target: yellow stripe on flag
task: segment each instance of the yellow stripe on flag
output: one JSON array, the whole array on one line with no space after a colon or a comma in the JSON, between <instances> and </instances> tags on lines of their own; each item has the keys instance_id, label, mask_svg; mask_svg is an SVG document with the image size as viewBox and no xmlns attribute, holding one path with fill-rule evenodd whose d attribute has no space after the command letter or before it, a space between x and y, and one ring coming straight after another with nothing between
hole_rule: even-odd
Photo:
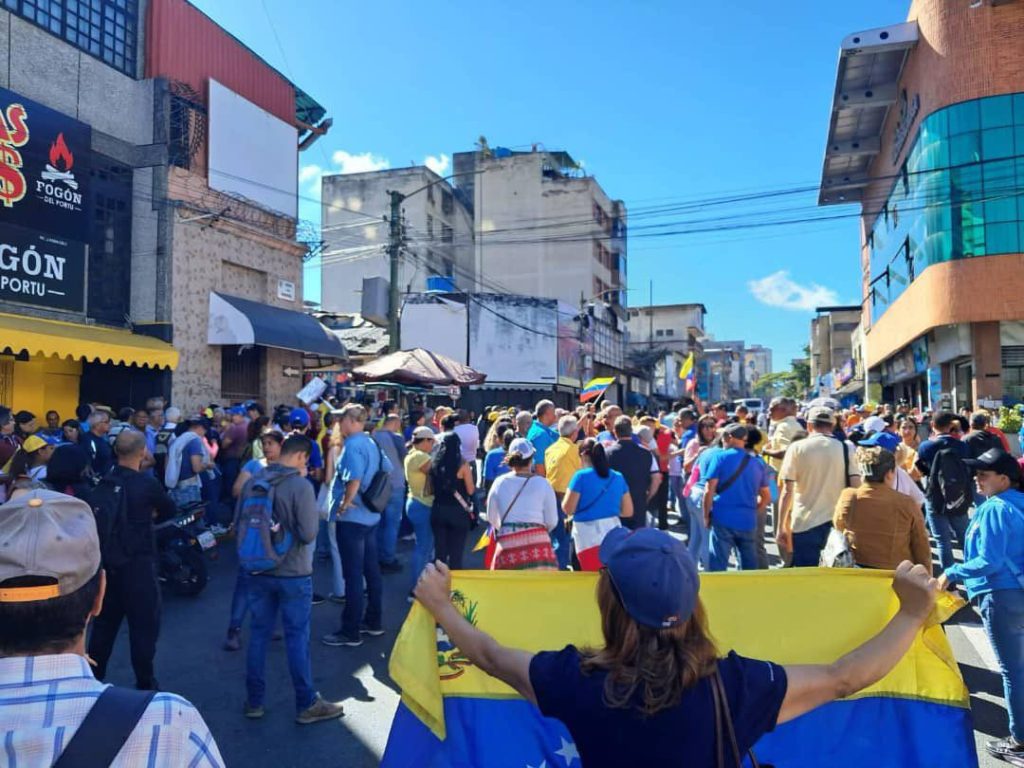
<instances>
[{"instance_id":1,"label":"yellow stripe on flag","mask_svg":"<svg viewBox=\"0 0 1024 768\"><path fill-rule=\"evenodd\" d=\"M749 657L767 659L784 665L831 663L877 633L897 611L898 602L891 588L891 572L871 570L811 568L701 575L701 596L708 611L710 626L721 656L732 650ZM531 651L560 649L571 642L579 647L602 645L599 616L594 593L597 574L502 571L459 571L452 574L457 608L504 645ZM462 660L457 650L441 651L433 617L416 602L397 637L389 665L389 673L402 689L402 700L441 740L445 737L443 698L447 696L485 698L510 698L518 695L509 687ZM887 676L854 698L871 695L926 700L963 708L969 707L968 693L940 624L964 603L948 593L942 595L928 626L918 636L910 650Z\"/></svg>"},{"instance_id":2,"label":"yellow stripe on flag","mask_svg":"<svg viewBox=\"0 0 1024 768\"><path fill-rule=\"evenodd\" d=\"M693 369L694 363L694 356L691 351L686 359L680 368L678 376L679 379L686 379L690 374Z\"/></svg>"}]
</instances>

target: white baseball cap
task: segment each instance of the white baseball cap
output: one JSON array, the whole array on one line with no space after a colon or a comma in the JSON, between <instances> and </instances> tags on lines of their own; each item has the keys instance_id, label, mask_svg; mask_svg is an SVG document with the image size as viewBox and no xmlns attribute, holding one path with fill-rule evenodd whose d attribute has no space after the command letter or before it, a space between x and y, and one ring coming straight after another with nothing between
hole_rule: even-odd
<instances>
[{"instance_id":1,"label":"white baseball cap","mask_svg":"<svg viewBox=\"0 0 1024 768\"><path fill-rule=\"evenodd\" d=\"M535 454L535 448L526 438L516 438L511 443L508 450L508 456L515 455L525 459L530 458Z\"/></svg>"}]
</instances>

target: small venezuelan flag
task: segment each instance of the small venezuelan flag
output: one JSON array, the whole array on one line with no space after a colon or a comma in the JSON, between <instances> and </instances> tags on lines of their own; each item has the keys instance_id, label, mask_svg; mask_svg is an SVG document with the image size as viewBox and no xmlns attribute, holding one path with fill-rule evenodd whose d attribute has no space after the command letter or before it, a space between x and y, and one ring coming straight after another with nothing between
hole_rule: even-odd
<instances>
[{"instance_id":1,"label":"small venezuelan flag","mask_svg":"<svg viewBox=\"0 0 1024 768\"><path fill-rule=\"evenodd\" d=\"M949 617L963 602L944 594L932 617L901 661L881 681L846 699L832 702L782 725L763 737L755 747L758 760L788 768L924 768L977 768L968 692L939 622ZM493 766L550 766L580 768L571 736L559 721L547 718L503 683L477 669L451 642L423 607L415 603L398 637L389 662L389 674L402 689L402 700L395 714L382 768L489 768ZM710 629L722 656L729 650L786 665L830 663L878 632L898 610L889 571L802 568L702 575L700 592L709 616ZM509 646L534 651L600 645L603 637L594 593L597 574L457 571L453 573L453 604L469 621Z\"/></svg>"},{"instance_id":2,"label":"small venezuelan flag","mask_svg":"<svg viewBox=\"0 0 1024 768\"><path fill-rule=\"evenodd\" d=\"M580 402L586 402L593 399L599 398L615 380L613 376L605 378L595 378L586 384L581 392L580 397Z\"/></svg>"}]
</instances>

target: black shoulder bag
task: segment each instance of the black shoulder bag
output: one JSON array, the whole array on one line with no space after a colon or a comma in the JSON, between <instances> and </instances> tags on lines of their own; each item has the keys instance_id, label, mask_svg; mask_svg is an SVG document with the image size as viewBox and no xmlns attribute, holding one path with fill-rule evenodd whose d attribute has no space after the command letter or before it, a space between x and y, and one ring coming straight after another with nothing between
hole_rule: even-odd
<instances>
[{"instance_id":1,"label":"black shoulder bag","mask_svg":"<svg viewBox=\"0 0 1024 768\"><path fill-rule=\"evenodd\" d=\"M373 437L369 438L377 449L379 460L378 467L366 489L359 492L368 511L378 514L383 514L386 509L392 494L390 473L383 467L384 455L378 442Z\"/></svg>"},{"instance_id":2,"label":"black shoulder bag","mask_svg":"<svg viewBox=\"0 0 1024 768\"><path fill-rule=\"evenodd\" d=\"M133 689L110 686L104 690L54 764L53 768L87 768L110 765L129 738L155 695L156 691L138 691Z\"/></svg>"},{"instance_id":3,"label":"black shoulder bag","mask_svg":"<svg viewBox=\"0 0 1024 768\"><path fill-rule=\"evenodd\" d=\"M738 467L731 476L724 481L721 485L716 488L716 495L720 495L726 491L741 475L751 460L751 455L746 452Z\"/></svg>"}]
</instances>

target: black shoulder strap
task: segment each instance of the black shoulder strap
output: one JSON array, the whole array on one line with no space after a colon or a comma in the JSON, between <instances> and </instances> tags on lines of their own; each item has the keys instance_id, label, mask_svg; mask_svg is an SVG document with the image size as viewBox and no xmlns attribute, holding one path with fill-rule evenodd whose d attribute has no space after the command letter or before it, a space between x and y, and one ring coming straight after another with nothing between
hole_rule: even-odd
<instances>
[{"instance_id":1,"label":"black shoulder strap","mask_svg":"<svg viewBox=\"0 0 1024 768\"><path fill-rule=\"evenodd\" d=\"M55 763L53 768L89 768L93 766L106 766L110 764L127 741L155 695L157 691L138 691L133 689L111 686L105 689L88 713L84 720Z\"/></svg>"},{"instance_id":2,"label":"black shoulder strap","mask_svg":"<svg viewBox=\"0 0 1024 768\"><path fill-rule=\"evenodd\" d=\"M719 495L723 494L741 475L751 460L751 456L749 453L745 453L738 467L730 477L726 479L723 483L716 488L716 494Z\"/></svg>"},{"instance_id":3,"label":"black shoulder strap","mask_svg":"<svg viewBox=\"0 0 1024 768\"><path fill-rule=\"evenodd\" d=\"M844 465L844 487L850 487L850 474L849 455L845 441L839 440L841 447Z\"/></svg>"}]
</instances>

